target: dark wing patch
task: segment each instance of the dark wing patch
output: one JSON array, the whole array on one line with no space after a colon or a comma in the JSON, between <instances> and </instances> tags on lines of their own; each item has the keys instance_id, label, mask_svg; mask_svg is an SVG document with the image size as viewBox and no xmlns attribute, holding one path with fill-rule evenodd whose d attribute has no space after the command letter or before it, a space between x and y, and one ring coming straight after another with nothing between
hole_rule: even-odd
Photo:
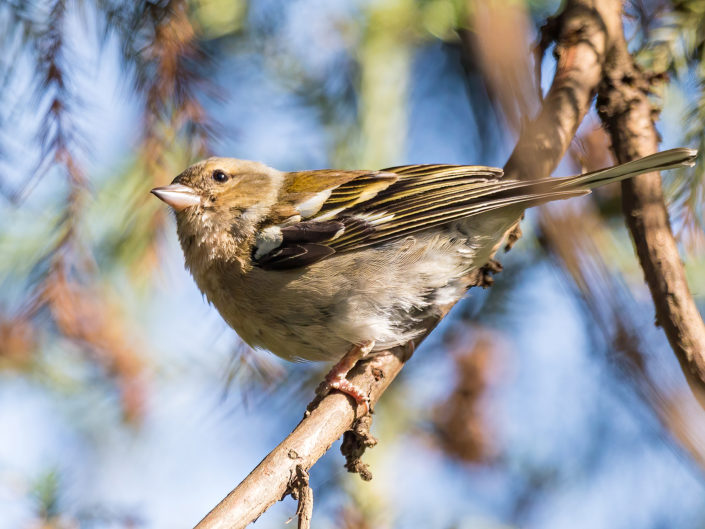
<instances>
[{"instance_id":1,"label":"dark wing patch","mask_svg":"<svg viewBox=\"0 0 705 529\"><path fill-rule=\"evenodd\" d=\"M335 239L336 235L345 231L344 223L340 221L305 221L292 224L281 229L281 242L279 246L259 257L255 257L258 249L255 245L253 249L253 260L260 268L282 270L311 264L332 254L336 251L328 245L316 243L324 243Z\"/></svg>"},{"instance_id":2,"label":"dark wing patch","mask_svg":"<svg viewBox=\"0 0 705 529\"><path fill-rule=\"evenodd\" d=\"M334 249L326 245L311 243L296 243L283 246L263 256L257 260L257 265L266 270L282 270L296 268L310 265L334 253Z\"/></svg>"},{"instance_id":3,"label":"dark wing patch","mask_svg":"<svg viewBox=\"0 0 705 529\"><path fill-rule=\"evenodd\" d=\"M299 222L285 227L281 229L282 237L282 245L303 242L320 242L334 239L336 235L344 230L344 222L331 220L332 221L309 221Z\"/></svg>"}]
</instances>

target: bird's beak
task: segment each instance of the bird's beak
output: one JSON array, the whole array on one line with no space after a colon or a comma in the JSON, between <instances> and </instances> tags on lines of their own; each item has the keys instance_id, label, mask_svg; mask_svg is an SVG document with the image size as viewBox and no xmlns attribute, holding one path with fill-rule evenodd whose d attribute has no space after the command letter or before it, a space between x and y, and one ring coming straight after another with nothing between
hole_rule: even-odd
<instances>
[{"instance_id":1,"label":"bird's beak","mask_svg":"<svg viewBox=\"0 0 705 529\"><path fill-rule=\"evenodd\" d=\"M190 187L179 184L172 184L167 186L159 187L152 189L151 193L166 203L176 211L180 211L188 207L200 204L201 200L200 196Z\"/></svg>"}]
</instances>

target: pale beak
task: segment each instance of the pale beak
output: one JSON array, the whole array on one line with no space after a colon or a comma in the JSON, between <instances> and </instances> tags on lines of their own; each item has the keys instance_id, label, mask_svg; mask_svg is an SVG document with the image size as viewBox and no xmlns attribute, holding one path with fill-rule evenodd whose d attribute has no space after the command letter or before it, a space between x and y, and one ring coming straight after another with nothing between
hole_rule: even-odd
<instances>
[{"instance_id":1,"label":"pale beak","mask_svg":"<svg viewBox=\"0 0 705 529\"><path fill-rule=\"evenodd\" d=\"M180 211L186 208L200 204L201 200L200 196L190 187L179 184L172 184L167 186L159 187L152 189L151 193L166 203L176 211Z\"/></svg>"}]
</instances>

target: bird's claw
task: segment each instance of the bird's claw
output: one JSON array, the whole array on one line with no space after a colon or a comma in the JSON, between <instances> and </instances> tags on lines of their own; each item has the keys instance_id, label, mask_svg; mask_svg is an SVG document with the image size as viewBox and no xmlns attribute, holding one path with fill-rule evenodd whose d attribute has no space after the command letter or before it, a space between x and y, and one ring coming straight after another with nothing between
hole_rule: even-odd
<instances>
[{"instance_id":1,"label":"bird's claw","mask_svg":"<svg viewBox=\"0 0 705 529\"><path fill-rule=\"evenodd\" d=\"M341 378L329 379L327 376L325 381L318 388L324 392L317 392L324 395L335 389L353 398L358 405L363 405L363 409L359 417L365 416L371 411L370 404L370 398L363 390L345 378Z\"/></svg>"}]
</instances>

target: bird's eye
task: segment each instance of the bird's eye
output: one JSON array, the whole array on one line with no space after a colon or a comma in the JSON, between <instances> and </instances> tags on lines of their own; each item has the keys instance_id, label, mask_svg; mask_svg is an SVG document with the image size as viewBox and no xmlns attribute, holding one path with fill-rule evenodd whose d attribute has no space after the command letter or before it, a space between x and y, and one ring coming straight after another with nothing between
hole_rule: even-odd
<instances>
[{"instance_id":1,"label":"bird's eye","mask_svg":"<svg viewBox=\"0 0 705 529\"><path fill-rule=\"evenodd\" d=\"M213 180L217 182L218 183L223 183L227 181L228 179L228 175L223 171L218 169L213 172L212 175Z\"/></svg>"}]
</instances>

